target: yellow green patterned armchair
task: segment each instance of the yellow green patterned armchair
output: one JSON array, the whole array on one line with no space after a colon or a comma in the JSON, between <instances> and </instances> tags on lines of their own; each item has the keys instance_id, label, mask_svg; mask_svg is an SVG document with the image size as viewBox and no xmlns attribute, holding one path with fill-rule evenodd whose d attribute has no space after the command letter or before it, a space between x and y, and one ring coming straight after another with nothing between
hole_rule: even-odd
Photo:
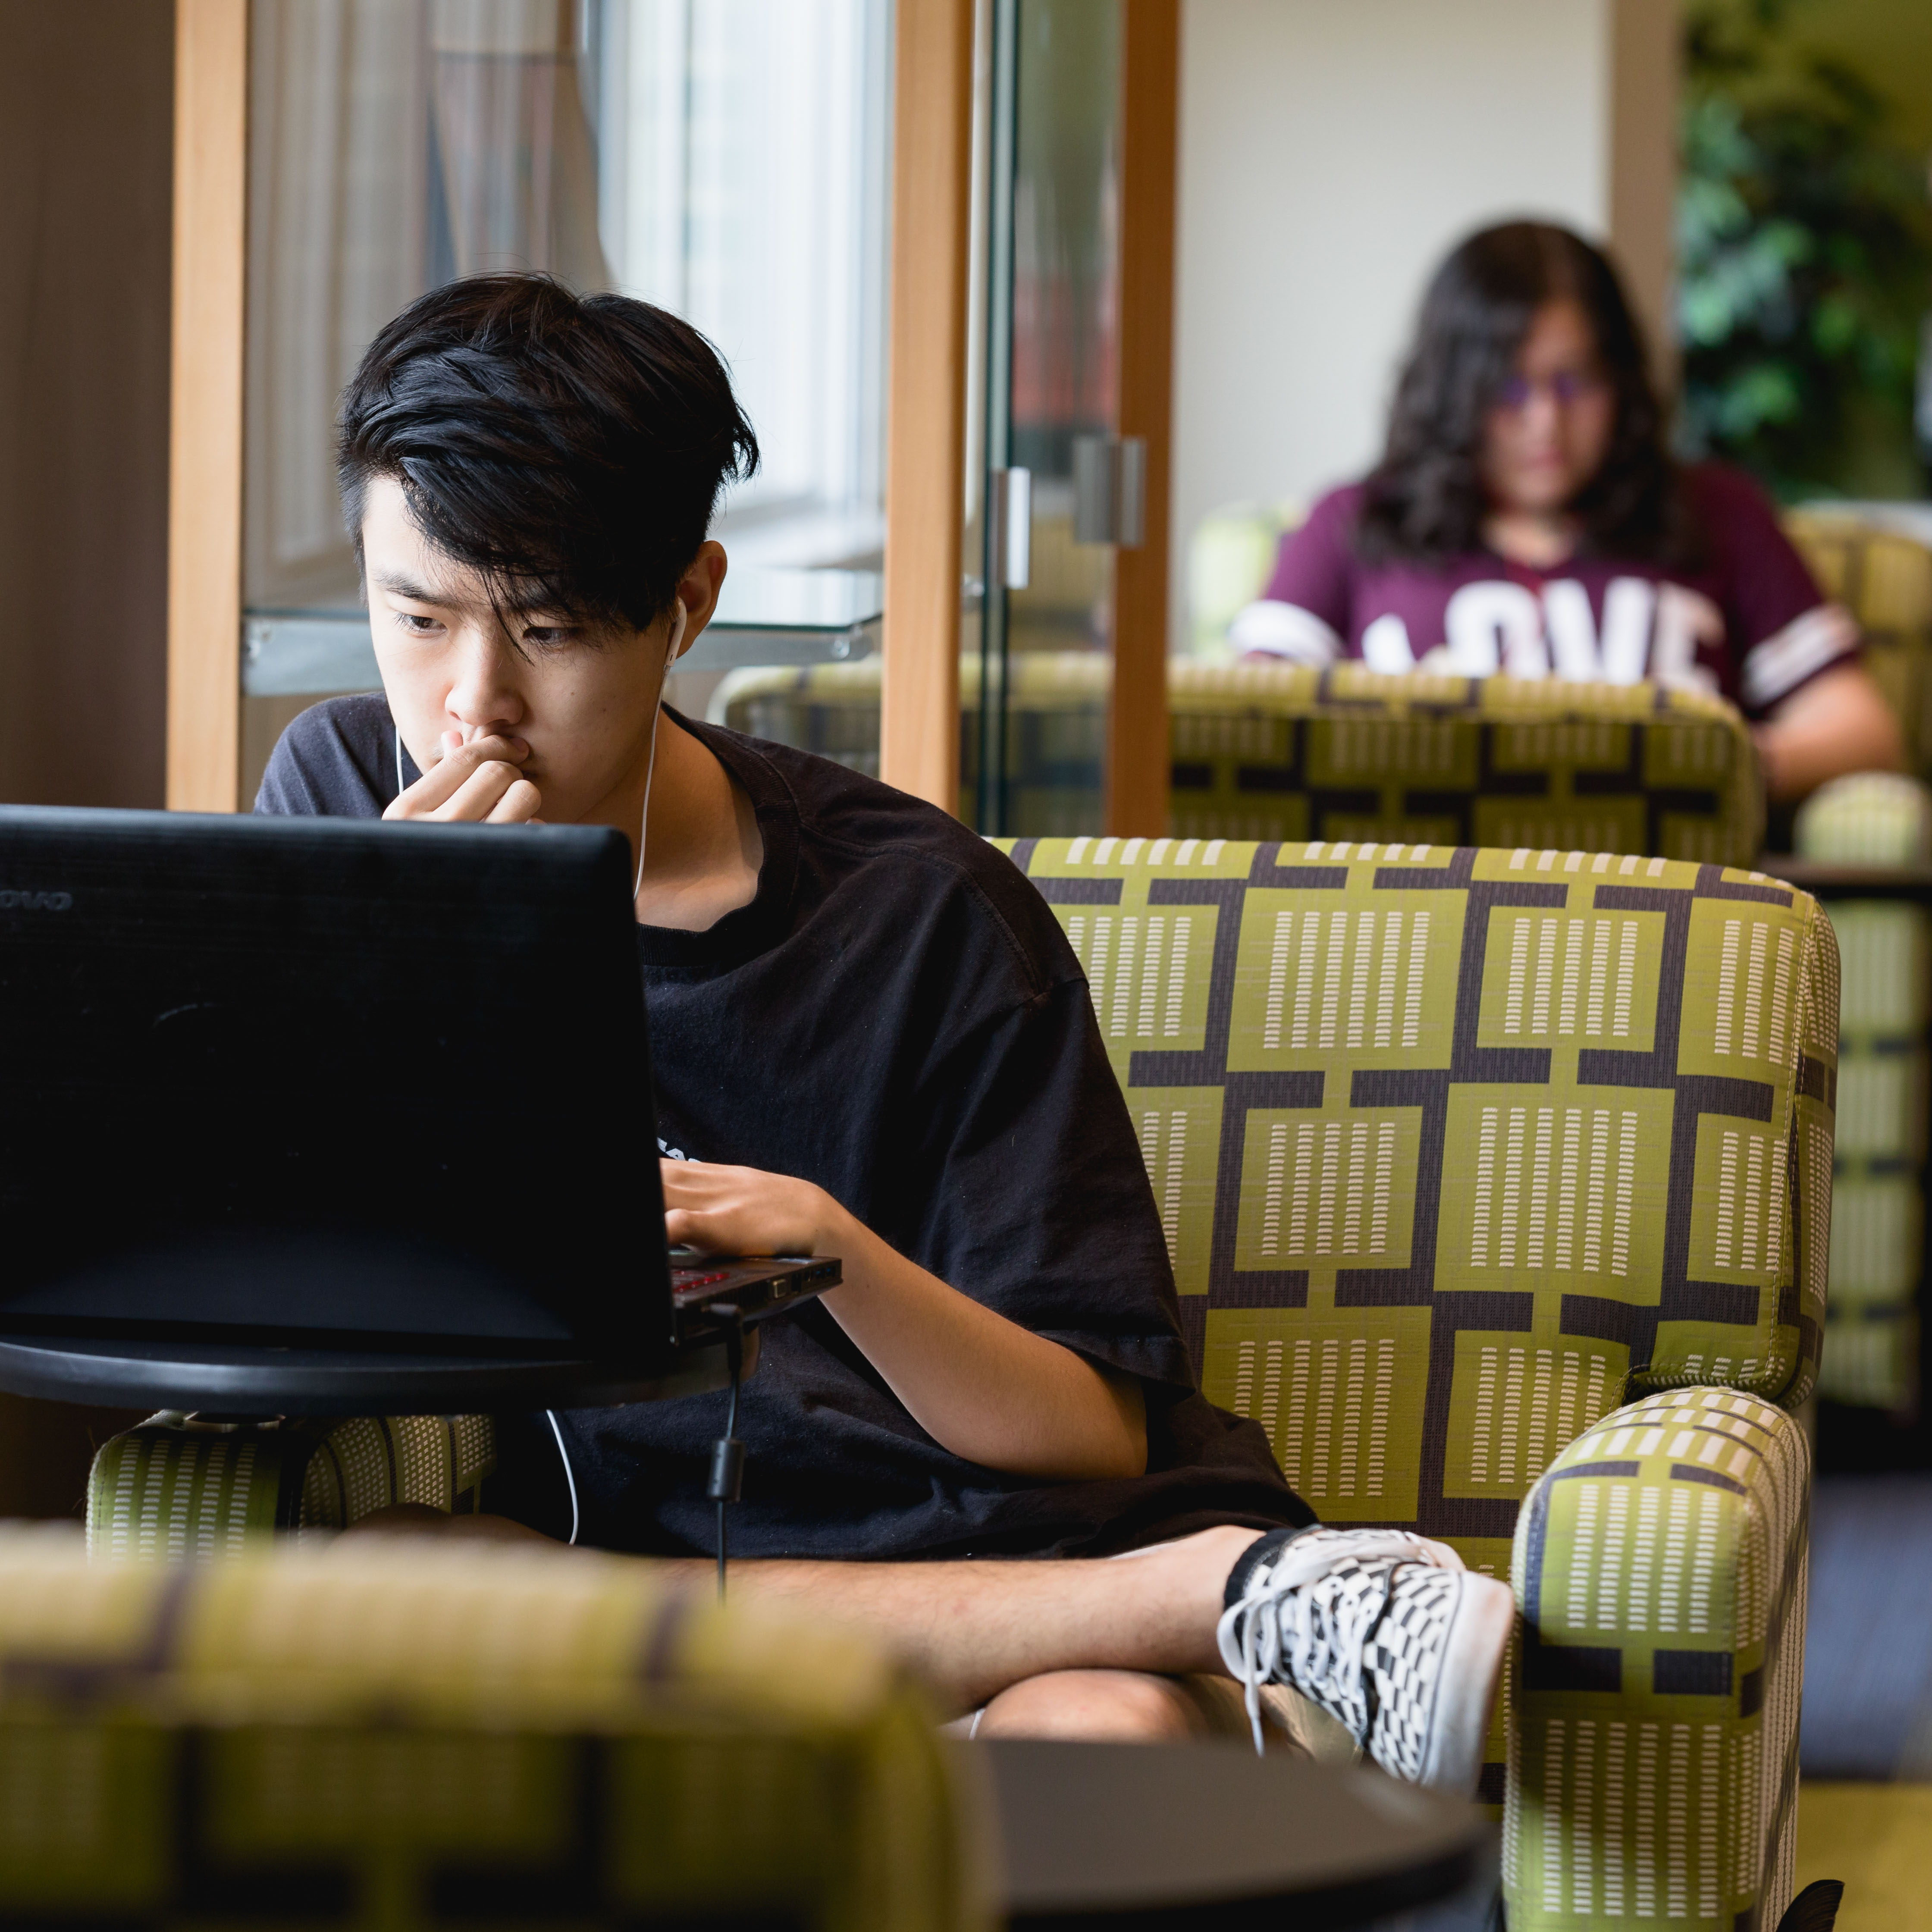
<instances>
[{"instance_id":1,"label":"yellow green patterned armchair","mask_svg":"<svg viewBox=\"0 0 1932 1932\"><path fill-rule=\"evenodd\" d=\"M1138 1127L1206 1393L1262 1422L1288 1477L1329 1523L1406 1526L1450 1542L1472 1567L1512 1578L1522 1621L1483 1789L1504 1804L1504 1882L1511 1932L1570 1932L1666 1920L1705 1932L1775 1927L1791 1890L1809 1459L1794 1413L1814 1383L1825 1310L1838 1025L1838 960L1832 929L1814 900L1753 872L1575 851L1086 838L1005 842L1057 913L1088 974L1103 1038Z\"/></svg>"},{"instance_id":2,"label":"yellow green patterned armchair","mask_svg":"<svg viewBox=\"0 0 1932 1932\"><path fill-rule=\"evenodd\" d=\"M1294 844L1086 838L1004 842L1058 916L1087 974L1103 1041L1126 1094L1174 1262L1185 1330L1210 1397L1260 1421L1290 1478L1329 1523L1406 1526L1451 1543L1472 1566L1511 1580L1522 1617L1482 1790L1504 1808L1505 1886L1512 1932L1600 1932L1667 1919L1691 1932L1772 1932L1790 1894L1804 1612L1809 1456L1794 1414L1815 1383L1826 1310L1839 1022L1836 943L1815 901L1756 872L1627 854L1348 841ZM302 1521L310 1465L289 1454L254 1517ZM106 1450L96 1470L96 1538L113 1534L116 1460ZM428 1459L424 1484L454 1484L458 1464Z\"/></svg>"}]
</instances>

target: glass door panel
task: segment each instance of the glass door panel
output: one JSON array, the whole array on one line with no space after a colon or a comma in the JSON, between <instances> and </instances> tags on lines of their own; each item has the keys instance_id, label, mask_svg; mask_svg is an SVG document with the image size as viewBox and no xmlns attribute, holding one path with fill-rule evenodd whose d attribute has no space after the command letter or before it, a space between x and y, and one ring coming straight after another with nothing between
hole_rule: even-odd
<instances>
[{"instance_id":1,"label":"glass door panel","mask_svg":"<svg viewBox=\"0 0 1932 1932\"><path fill-rule=\"evenodd\" d=\"M724 502L713 527L733 559L724 608L674 680L670 702L703 716L758 709L760 728L862 765L876 761L890 0L251 0L243 656L244 800L282 726L320 694L369 687L374 670L353 550L339 522L332 449L337 397L376 331L418 294L454 278L496 268L540 269L580 290L613 288L658 304L692 320L724 354L764 448L762 469Z\"/></svg>"},{"instance_id":2,"label":"glass door panel","mask_svg":"<svg viewBox=\"0 0 1932 1932\"><path fill-rule=\"evenodd\" d=\"M994 0L989 166L982 575L986 586L978 664L967 666L966 696L985 699L967 722L968 791L982 830L1023 836L1096 830L1104 805L1106 724L1110 676L1112 552L1096 520L1095 478L1112 478L1119 340L1118 166L1121 0Z\"/></svg>"}]
</instances>

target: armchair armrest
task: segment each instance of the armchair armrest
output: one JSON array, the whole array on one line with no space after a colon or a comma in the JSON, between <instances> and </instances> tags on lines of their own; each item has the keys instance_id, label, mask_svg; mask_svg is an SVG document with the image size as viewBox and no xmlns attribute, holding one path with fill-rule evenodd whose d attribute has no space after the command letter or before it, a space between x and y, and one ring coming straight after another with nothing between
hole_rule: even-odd
<instances>
[{"instance_id":1,"label":"armchair armrest","mask_svg":"<svg viewBox=\"0 0 1932 1932\"><path fill-rule=\"evenodd\" d=\"M1654 1396L1613 1412L1562 1453L1526 1498L1515 1534L1511 1577L1521 1616L1516 1651L1506 1680L1508 1768L1502 1851L1511 1932L1666 1919L1714 1932L1748 1932L1776 1925L1792 1889L1810 1486L1810 1451L1800 1426L1785 1411L1742 1392L1694 1387Z\"/></svg>"}]
</instances>

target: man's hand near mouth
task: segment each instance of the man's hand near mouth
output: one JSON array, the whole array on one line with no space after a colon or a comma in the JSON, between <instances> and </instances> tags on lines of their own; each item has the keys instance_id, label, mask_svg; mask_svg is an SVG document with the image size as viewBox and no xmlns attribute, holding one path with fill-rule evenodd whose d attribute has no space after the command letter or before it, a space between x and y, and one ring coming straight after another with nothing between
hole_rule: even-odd
<instances>
[{"instance_id":1,"label":"man's hand near mouth","mask_svg":"<svg viewBox=\"0 0 1932 1932\"><path fill-rule=\"evenodd\" d=\"M385 820L422 819L446 822L533 823L542 803L541 791L519 769L530 755L530 746L521 738L496 735L476 737L466 744L458 733L452 730L441 735L441 755L428 771L385 808Z\"/></svg>"}]
</instances>

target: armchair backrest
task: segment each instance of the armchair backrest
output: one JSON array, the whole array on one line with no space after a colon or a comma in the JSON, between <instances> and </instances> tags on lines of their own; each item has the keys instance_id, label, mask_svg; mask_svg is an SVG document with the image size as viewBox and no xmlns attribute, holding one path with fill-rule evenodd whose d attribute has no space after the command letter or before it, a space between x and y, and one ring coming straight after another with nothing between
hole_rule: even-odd
<instances>
[{"instance_id":1,"label":"armchair backrest","mask_svg":"<svg viewBox=\"0 0 1932 1932\"><path fill-rule=\"evenodd\" d=\"M1000 842L1051 903L1086 970L1101 1033L1136 1127L1174 1266L1185 1324L1206 1393L1263 1424L1288 1476L1327 1522L1403 1524L1459 1543L1468 1558L1503 1574L1518 1501L1562 1448L1625 1399L1670 1388L1718 1384L1795 1408L1814 1379L1825 1304L1838 1015L1838 960L1831 927L1812 898L1755 872L1576 851L1082 838Z\"/></svg>"},{"instance_id":2,"label":"armchair backrest","mask_svg":"<svg viewBox=\"0 0 1932 1932\"><path fill-rule=\"evenodd\" d=\"M1764 809L1756 752L1744 720L1720 697L1654 685L1576 684L1558 680L1378 675L1353 662L1318 671L1287 664L1219 664L1174 659L1169 666L1172 831L1178 836L1572 848L1735 866L1751 863L1762 848ZM1074 830L1091 820L1101 783L1110 662L1102 652L1018 656L1008 678L1009 821L1037 833ZM732 671L713 695L710 716L734 728L815 751L877 775L880 663L871 658L844 664ZM962 812L975 810L979 742L977 659L962 661Z\"/></svg>"},{"instance_id":3,"label":"armchair backrest","mask_svg":"<svg viewBox=\"0 0 1932 1932\"><path fill-rule=\"evenodd\" d=\"M1352 662L1329 668L1176 662L1169 677L1173 758L1171 829L1182 836L1573 848L1736 866L1753 862L1762 848L1764 807L1755 748L1741 716L1720 697L1652 684L1574 683L1558 680L1379 675Z\"/></svg>"}]
</instances>

